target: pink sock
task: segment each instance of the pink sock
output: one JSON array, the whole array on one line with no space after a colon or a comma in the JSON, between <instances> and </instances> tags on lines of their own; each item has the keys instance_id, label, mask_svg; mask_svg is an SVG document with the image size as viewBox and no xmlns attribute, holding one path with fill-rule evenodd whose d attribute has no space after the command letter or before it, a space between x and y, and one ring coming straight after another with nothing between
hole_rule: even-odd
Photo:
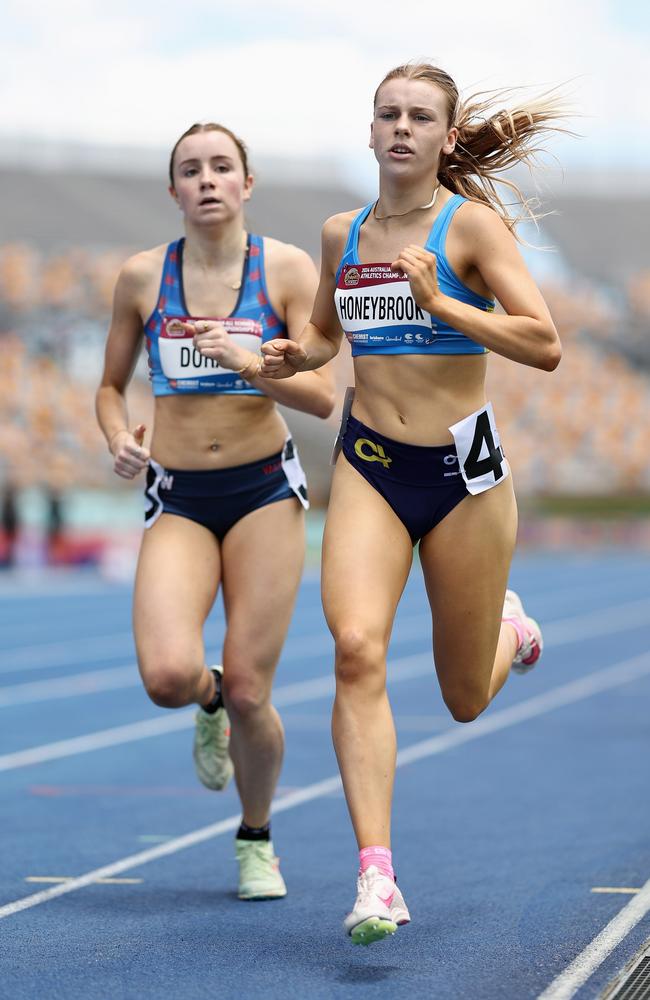
<instances>
[{"instance_id":1,"label":"pink sock","mask_svg":"<svg viewBox=\"0 0 650 1000\"><path fill-rule=\"evenodd\" d=\"M360 862L360 872L364 873L372 864L384 875L394 880L394 873L392 865L392 854L390 850L381 846L370 846L360 850L359 854Z\"/></svg>"},{"instance_id":2,"label":"pink sock","mask_svg":"<svg viewBox=\"0 0 650 1000\"><path fill-rule=\"evenodd\" d=\"M521 623L517 619L511 618L504 618L502 621L512 626L516 633L517 637L517 651L521 648L525 641L525 635Z\"/></svg>"}]
</instances>

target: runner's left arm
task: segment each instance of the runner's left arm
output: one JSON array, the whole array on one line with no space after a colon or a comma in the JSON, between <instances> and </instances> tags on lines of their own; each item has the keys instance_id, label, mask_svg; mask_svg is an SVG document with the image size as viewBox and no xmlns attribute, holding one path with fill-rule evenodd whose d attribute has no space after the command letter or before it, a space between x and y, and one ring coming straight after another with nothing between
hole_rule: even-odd
<instances>
[{"instance_id":1,"label":"runner's left arm","mask_svg":"<svg viewBox=\"0 0 650 1000\"><path fill-rule=\"evenodd\" d=\"M503 307L504 313L487 312L442 293L438 287L435 255L415 245L406 246L392 265L394 270L401 270L408 276L414 298L420 307L490 350L519 363L549 371L556 369L561 357L560 340L548 308L519 251L514 238L501 219L492 209L477 203L468 203L458 214L458 222L464 245L468 247L467 261L475 269Z\"/></svg>"}]
</instances>

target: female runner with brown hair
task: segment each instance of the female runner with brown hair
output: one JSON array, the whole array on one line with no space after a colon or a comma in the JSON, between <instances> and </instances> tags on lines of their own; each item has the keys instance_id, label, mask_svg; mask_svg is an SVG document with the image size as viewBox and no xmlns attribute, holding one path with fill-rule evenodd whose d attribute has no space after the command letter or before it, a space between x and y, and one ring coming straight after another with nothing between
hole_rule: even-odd
<instances>
[{"instance_id":1,"label":"female runner with brown hair","mask_svg":"<svg viewBox=\"0 0 650 1000\"><path fill-rule=\"evenodd\" d=\"M234 773L244 812L235 845L240 865L239 896L245 899L273 898L287 894L270 838L270 808L283 757L283 728L271 701L272 680L288 627L303 565L306 485L294 445L275 402L325 418L335 403L330 372L308 372L292 383L272 383L260 377L261 342L272 337L297 338L309 316L318 279L311 259L296 247L246 232L243 212L253 187L245 146L229 129L217 124L194 125L176 142L170 161L170 192L184 216L185 238L135 255L125 263L117 283L103 377L97 396L97 416L115 460L115 473L129 479L147 470L145 527L135 581L134 626L139 666L147 693L156 704L172 708L198 703L194 752L197 775L208 788L222 789ZM124 395L144 338L155 400L155 424L150 450L145 447L143 425L130 432ZM202 630L221 583L227 622L221 667L206 666ZM266 541L269 537L283 538L282 573Z\"/></svg>"},{"instance_id":2,"label":"female runner with brown hair","mask_svg":"<svg viewBox=\"0 0 650 1000\"><path fill-rule=\"evenodd\" d=\"M562 353L552 318L518 250L512 231L514 224L495 189L494 175L508 166L527 161L540 134L552 129L562 110L553 97L508 111L491 111L487 98L462 103L454 80L437 67L419 63L400 66L386 76L376 92L370 143L379 164L379 198L361 211L333 216L324 225L321 280L311 321L297 342L272 341L264 346L263 376L273 379L320 368L339 351L342 330L352 345L356 384L352 410L343 420L324 540L322 584L325 614L336 644L336 695L333 714L333 738L361 858L357 901L344 926L354 942L366 944L390 934L411 918L393 876L390 836L391 805L396 753L395 730L386 690L386 655L395 613L409 573L416 542L432 613L435 666L444 700L457 721L469 722L485 709L507 679L511 668L524 672L537 662L543 645L539 625L525 613L517 594L506 589L517 529L517 511L508 464L501 447L492 407L485 395L487 356L492 350L518 363L553 371ZM504 313L493 312L496 297Z\"/></svg>"}]
</instances>

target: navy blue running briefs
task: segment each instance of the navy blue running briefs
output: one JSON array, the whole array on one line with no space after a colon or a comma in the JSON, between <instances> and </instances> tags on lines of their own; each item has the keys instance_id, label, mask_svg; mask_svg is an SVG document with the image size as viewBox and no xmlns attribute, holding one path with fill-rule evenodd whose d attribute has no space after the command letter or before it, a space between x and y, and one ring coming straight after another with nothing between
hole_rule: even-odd
<instances>
[{"instance_id":1,"label":"navy blue running briefs","mask_svg":"<svg viewBox=\"0 0 650 1000\"><path fill-rule=\"evenodd\" d=\"M380 434L350 415L342 442L342 450L346 459L388 503L407 530L414 545L438 524L459 503L469 494L461 474L456 449L454 444L433 447L417 446L395 441Z\"/></svg>"},{"instance_id":2,"label":"navy blue running briefs","mask_svg":"<svg viewBox=\"0 0 650 1000\"><path fill-rule=\"evenodd\" d=\"M168 469L151 460L148 468L145 492L145 527L150 528L163 512L178 515L200 523L207 528L221 541L236 522L256 509L295 496L305 509L309 507L306 482L292 439L288 438L282 451L260 460L229 468L210 470L180 470Z\"/></svg>"}]
</instances>

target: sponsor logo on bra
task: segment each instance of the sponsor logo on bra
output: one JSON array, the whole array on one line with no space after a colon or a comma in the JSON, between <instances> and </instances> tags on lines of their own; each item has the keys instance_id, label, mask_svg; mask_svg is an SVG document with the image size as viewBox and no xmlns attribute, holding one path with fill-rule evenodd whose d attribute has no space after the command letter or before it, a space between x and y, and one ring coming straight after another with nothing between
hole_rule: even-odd
<instances>
[{"instance_id":1,"label":"sponsor logo on bra","mask_svg":"<svg viewBox=\"0 0 650 1000\"><path fill-rule=\"evenodd\" d=\"M181 320L174 318L167 320L165 328L168 336L174 338L187 338L188 334L184 328Z\"/></svg>"}]
</instances>

